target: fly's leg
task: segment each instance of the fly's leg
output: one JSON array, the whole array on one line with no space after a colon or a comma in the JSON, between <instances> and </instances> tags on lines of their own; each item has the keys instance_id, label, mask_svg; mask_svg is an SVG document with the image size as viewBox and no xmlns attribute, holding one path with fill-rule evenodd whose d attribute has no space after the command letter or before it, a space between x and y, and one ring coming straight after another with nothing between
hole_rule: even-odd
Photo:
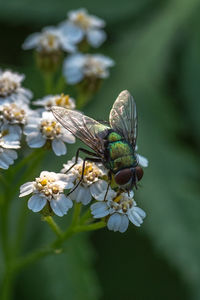
<instances>
[{"instance_id":1,"label":"fly's leg","mask_svg":"<svg viewBox=\"0 0 200 300\"><path fill-rule=\"evenodd\" d=\"M108 192L109 188L111 183L112 175L110 171L108 173L108 178L109 180L106 191L104 198L103 202L104 200L105 202Z\"/></svg>"},{"instance_id":2,"label":"fly's leg","mask_svg":"<svg viewBox=\"0 0 200 300\"><path fill-rule=\"evenodd\" d=\"M85 157L83 161L82 170L81 177L79 181L75 186L67 195L67 196L69 195L79 186L83 179L84 175L85 165L86 161L95 162L101 162L103 161L99 158L87 157L86 158Z\"/></svg>"},{"instance_id":3,"label":"fly's leg","mask_svg":"<svg viewBox=\"0 0 200 300\"><path fill-rule=\"evenodd\" d=\"M75 160L74 164L64 173L68 173L77 163L79 156L79 152L82 152L86 154L90 155L96 158L99 157L95 154L97 153L94 153L83 148L78 148L77 152L76 153Z\"/></svg>"}]
</instances>

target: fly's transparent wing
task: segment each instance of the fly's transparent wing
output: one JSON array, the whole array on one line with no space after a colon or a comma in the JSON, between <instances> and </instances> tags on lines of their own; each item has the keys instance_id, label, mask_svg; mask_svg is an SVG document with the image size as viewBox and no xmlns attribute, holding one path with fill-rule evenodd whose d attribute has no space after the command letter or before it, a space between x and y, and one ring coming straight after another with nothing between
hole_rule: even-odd
<instances>
[{"instance_id":1,"label":"fly's transparent wing","mask_svg":"<svg viewBox=\"0 0 200 300\"><path fill-rule=\"evenodd\" d=\"M119 95L114 103L112 108L110 112L109 121L111 128L115 130L117 132L122 136L135 148L136 144L137 130L137 120L136 105L134 100L130 93L126 90L123 90Z\"/></svg>"},{"instance_id":2,"label":"fly's transparent wing","mask_svg":"<svg viewBox=\"0 0 200 300\"><path fill-rule=\"evenodd\" d=\"M99 156L103 157L104 150L101 136L103 132L106 132L109 128L109 127L102 124L93 119L86 116L79 112L61 107L57 106L53 106L51 109L55 117L60 124L88 146L96 152Z\"/></svg>"}]
</instances>

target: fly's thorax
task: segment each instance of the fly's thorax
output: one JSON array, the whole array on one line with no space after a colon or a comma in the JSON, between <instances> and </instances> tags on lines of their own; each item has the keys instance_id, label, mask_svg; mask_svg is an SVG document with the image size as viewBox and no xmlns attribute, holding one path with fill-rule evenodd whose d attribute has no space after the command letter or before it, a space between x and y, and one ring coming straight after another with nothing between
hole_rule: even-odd
<instances>
[{"instance_id":1,"label":"fly's thorax","mask_svg":"<svg viewBox=\"0 0 200 300\"><path fill-rule=\"evenodd\" d=\"M107 137L108 142L110 143L123 140L122 136L117 133L113 131L110 131Z\"/></svg>"},{"instance_id":2,"label":"fly's thorax","mask_svg":"<svg viewBox=\"0 0 200 300\"><path fill-rule=\"evenodd\" d=\"M137 165L137 160L134 154L134 151L131 145L127 142L122 139L120 140L115 140L116 139L120 137L119 135L115 133L111 133L109 139L111 139L116 141L109 142L108 145L107 149L109 156L109 167L113 173L115 173L120 169Z\"/></svg>"}]
</instances>

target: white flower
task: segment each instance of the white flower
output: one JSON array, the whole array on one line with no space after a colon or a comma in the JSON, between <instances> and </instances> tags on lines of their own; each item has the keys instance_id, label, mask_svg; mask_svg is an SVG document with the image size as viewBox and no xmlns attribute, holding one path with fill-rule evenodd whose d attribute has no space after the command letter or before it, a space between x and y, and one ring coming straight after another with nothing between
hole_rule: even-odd
<instances>
[{"instance_id":1,"label":"white flower","mask_svg":"<svg viewBox=\"0 0 200 300\"><path fill-rule=\"evenodd\" d=\"M47 203L49 203L51 208L56 215L61 216L65 215L69 209L73 206L72 200L65 196L64 189L68 189L73 187L72 183L68 181L68 175L51 172L44 171L40 173L40 177L36 178L34 182L28 182L24 184L20 187L20 193L19 197L23 197L32 193L33 194L28 202L28 208L34 212L39 212L44 208Z\"/></svg>"},{"instance_id":2,"label":"white flower","mask_svg":"<svg viewBox=\"0 0 200 300\"><path fill-rule=\"evenodd\" d=\"M107 174L107 170L100 164L95 163L91 162L86 162L85 167L84 173L83 180L79 186L69 195L71 199L77 202L80 202L86 205L91 201L93 196L96 199L100 199L104 197L108 184L106 181L102 180L104 176L108 175ZM81 178L82 173L83 161L80 157L77 163L67 174L70 178L71 182L75 185L78 183ZM75 157L70 161L67 162L69 163L62 165L65 167L60 172L64 173L73 165L75 161Z\"/></svg>"},{"instance_id":3,"label":"white flower","mask_svg":"<svg viewBox=\"0 0 200 300\"><path fill-rule=\"evenodd\" d=\"M114 61L111 59L107 57L100 54L84 54L78 53L72 55L65 59L63 66L63 73L66 79L69 84L74 84L78 83L84 79L85 78L98 78L103 79L108 77L109 76L109 72L108 68L114 66Z\"/></svg>"},{"instance_id":4,"label":"white flower","mask_svg":"<svg viewBox=\"0 0 200 300\"><path fill-rule=\"evenodd\" d=\"M58 28L52 26L50 27L44 27L41 33L34 33L29 36L28 37L25 41L22 47L25 50L34 48L39 52L49 53L53 53L59 51L73 52L76 51L76 47L68 34L63 32Z\"/></svg>"},{"instance_id":5,"label":"white flower","mask_svg":"<svg viewBox=\"0 0 200 300\"><path fill-rule=\"evenodd\" d=\"M0 104L4 104L6 102L14 102L29 103L29 101L32 97L32 92L22 87L21 84L25 77L24 75L21 75L17 73L12 72L8 70L4 71L0 70Z\"/></svg>"},{"instance_id":6,"label":"white flower","mask_svg":"<svg viewBox=\"0 0 200 300\"><path fill-rule=\"evenodd\" d=\"M75 109L75 100L71 97L68 95L63 94L59 95L51 95L45 96L45 97L34 102L33 104L43 106L47 109L48 109L52 106L57 105L55 106L60 106L69 109Z\"/></svg>"},{"instance_id":7,"label":"white flower","mask_svg":"<svg viewBox=\"0 0 200 300\"><path fill-rule=\"evenodd\" d=\"M140 208L136 206L136 203L133 198L133 192L130 193L130 196L126 193L117 194L114 190L111 194L106 197L106 201L97 202L91 205L91 211L94 218L100 218L108 216L107 226L109 230L118 231L122 233L126 231L128 227L129 219L134 225L139 227L143 223L143 219L146 217L146 213Z\"/></svg>"},{"instance_id":8,"label":"white flower","mask_svg":"<svg viewBox=\"0 0 200 300\"><path fill-rule=\"evenodd\" d=\"M137 160L139 165L143 167L148 167L148 165L149 163L147 158L137 153L136 154ZM138 146L136 144L135 150L137 151L138 150Z\"/></svg>"},{"instance_id":9,"label":"white flower","mask_svg":"<svg viewBox=\"0 0 200 300\"><path fill-rule=\"evenodd\" d=\"M139 165L143 167L148 167L148 159L145 157L138 154L136 154L138 162Z\"/></svg>"},{"instance_id":10,"label":"white flower","mask_svg":"<svg viewBox=\"0 0 200 300\"><path fill-rule=\"evenodd\" d=\"M106 39L106 34L102 29L105 25L105 21L95 16L91 15L89 15L86 9L77 9L79 10L70 11L68 14L68 19L62 23L61 23L60 27L63 32L67 33L73 37L78 42L79 42L85 39L87 40L88 44L96 48L100 46Z\"/></svg>"},{"instance_id":11,"label":"white flower","mask_svg":"<svg viewBox=\"0 0 200 300\"><path fill-rule=\"evenodd\" d=\"M17 153L12 149L19 149L20 147L21 128L17 125L12 125L14 126L10 127L9 128L7 124L1 124L0 131L0 168L4 169L8 169L9 166L13 164L15 159L17 159Z\"/></svg>"},{"instance_id":12,"label":"white flower","mask_svg":"<svg viewBox=\"0 0 200 300\"><path fill-rule=\"evenodd\" d=\"M39 148L44 146L48 142L50 143L54 152L58 156L63 155L67 153L67 149L64 142L69 143L75 143L75 137L68 131L62 126L56 120L51 112L46 112L46 111L42 113L42 117L40 114L36 114L28 118L27 124L24 129L24 133L26 136L26 140L30 148Z\"/></svg>"},{"instance_id":13,"label":"white flower","mask_svg":"<svg viewBox=\"0 0 200 300\"><path fill-rule=\"evenodd\" d=\"M16 102L18 103L7 103L5 102L4 104L0 106L0 121L1 121L8 124L17 124L24 125L28 119L26 118L34 112L24 103Z\"/></svg>"}]
</instances>

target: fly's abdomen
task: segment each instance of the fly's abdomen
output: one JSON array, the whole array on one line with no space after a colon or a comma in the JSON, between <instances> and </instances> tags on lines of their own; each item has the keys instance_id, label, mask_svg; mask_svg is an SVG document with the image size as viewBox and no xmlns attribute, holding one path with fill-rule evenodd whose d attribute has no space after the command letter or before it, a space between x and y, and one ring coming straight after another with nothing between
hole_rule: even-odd
<instances>
[{"instance_id":1,"label":"fly's abdomen","mask_svg":"<svg viewBox=\"0 0 200 300\"><path fill-rule=\"evenodd\" d=\"M118 170L136 165L137 163L133 150L133 148L126 142L122 140L121 141L117 141L109 143L108 148L110 160L109 161L110 168L113 172L117 172Z\"/></svg>"}]
</instances>

